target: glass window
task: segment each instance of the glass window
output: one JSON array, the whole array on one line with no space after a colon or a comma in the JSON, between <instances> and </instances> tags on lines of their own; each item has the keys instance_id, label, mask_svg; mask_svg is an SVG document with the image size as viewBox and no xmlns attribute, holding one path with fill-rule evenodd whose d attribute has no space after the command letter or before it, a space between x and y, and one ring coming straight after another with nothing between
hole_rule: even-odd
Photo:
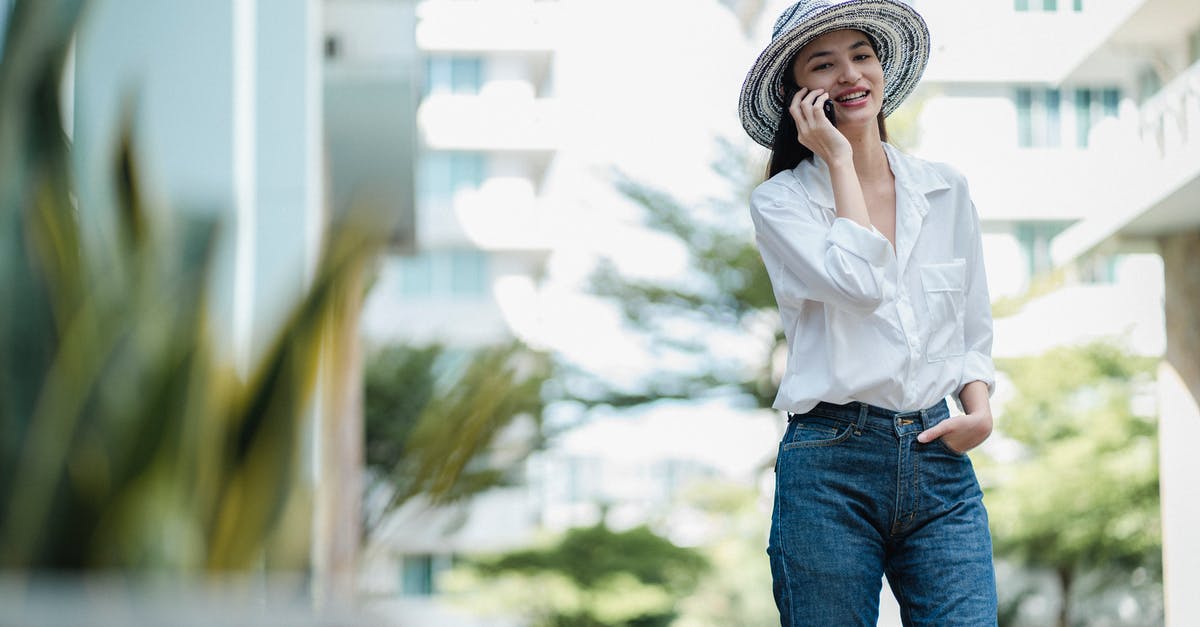
<instances>
[{"instance_id":1,"label":"glass window","mask_svg":"<svg viewBox=\"0 0 1200 627\"><path fill-rule=\"evenodd\" d=\"M1161 83L1157 71L1152 67L1146 67L1139 75L1138 79L1139 93L1139 100L1143 101L1151 97L1161 89Z\"/></svg>"},{"instance_id":2,"label":"glass window","mask_svg":"<svg viewBox=\"0 0 1200 627\"><path fill-rule=\"evenodd\" d=\"M486 293L488 284L487 269L487 257L483 252L476 250L464 250L452 252L449 259L450 267L450 293L456 295L480 295Z\"/></svg>"},{"instance_id":3,"label":"glass window","mask_svg":"<svg viewBox=\"0 0 1200 627\"><path fill-rule=\"evenodd\" d=\"M1045 134L1044 145L1052 147L1059 146L1061 137L1060 110L1060 100L1061 98L1059 89L1049 89L1044 92L1045 116Z\"/></svg>"},{"instance_id":4,"label":"glass window","mask_svg":"<svg viewBox=\"0 0 1200 627\"><path fill-rule=\"evenodd\" d=\"M1107 117L1118 117L1119 111L1119 106L1120 94L1118 89L1113 88L1103 89L1101 94L1102 98L1103 115Z\"/></svg>"},{"instance_id":5,"label":"glass window","mask_svg":"<svg viewBox=\"0 0 1200 627\"><path fill-rule=\"evenodd\" d=\"M1188 39L1189 63L1200 61L1200 27L1190 34Z\"/></svg>"},{"instance_id":6,"label":"glass window","mask_svg":"<svg viewBox=\"0 0 1200 627\"><path fill-rule=\"evenodd\" d=\"M1043 0L1043 9L1048 12L1057 11L1057 0Z\"/></svg>"},{"instance_id":7,"label":"glass window","mask_svg":"<svg viewBox=\"0 0 1200 627\"><path fill-rule=\"evenodd\" d=\"M418 193L421 201L437 207L451 204L456 193L463 190L476 189L482 184L485 174L485 157L482 153L468 152L431 152L422 156L419 163Z\"/></svg>"},{"instance_id":8,"label":"glass window","mask_svg":"<svg viewBox=\"0 0 1200 627\"><path fill-rule=\"evenodd\" d=\"M1018 123L1018 145L1021 147L1030 147L1033 145L1032 124L1032 95L1030 90L1025 88L1018 88L1016 91L1016 103Z\"/></svg>"},{"instance_id":9,"label":"glass window","mask_svg":"<svg viewBox=\"0 0 1200 627\"><path fill-rule=\"evenodd\" d=\"M1092 126L1091 110L1092 106L1092 90L1085 88L1080 88L1075 91L1074 98L1076 125L1076 146L1083 148L1088 146L1088 136Z\"/></svg>"},{"instance_id":10,"label":"glass window","mask_svg":"<svg viewBox=\"0 0 1200 627\"><path fill-rule=\"evenodd\" d=\"M1014 0L1014 9L1019 12L1029 11L1029 0Z\"/></svg>"},{"instance_id":11,"label":"glass window","mask_svg":"<svg viewBox=\"0 0 1200 627\"><path fill-rule=\"evenodd\" d=\"M427 251L418 255L399 259L400 293L405 296L436 297L475 297L487 294L490 284L488 256L484 251L467 249Z\"/></svg>"},{"instance_id":12,"label":"glass window","mask_svg":"<svg viewBox=\"0 0 1200 627\"><path fill-rule=\"evenodd\" d=\"M1083 0L1073 0L1073 10L1076 12L1083 12Z\"/></svg>"},{"instance_id":13,"label":"glass window","mask_svg":"<svg viewBox=\"0 0 1200 627\"><path fill-rule=\"evenodd\" d=\"M431 596L433 592L433 564L432 555L407 555L402 557L402 594L409 596Z\"/></svg>"},{"instance_id":14,"label":"glass window","mask_svg":"<svg viewBox=\"0 0 1200 627\"><path fill-rule=\"evenodd\" d=\"M459 94L477 94L482 84L483 64L481 57L461 56L431 56L426 59L426 74L425 95L450 93Z\"/></svg>"}]
</instances>

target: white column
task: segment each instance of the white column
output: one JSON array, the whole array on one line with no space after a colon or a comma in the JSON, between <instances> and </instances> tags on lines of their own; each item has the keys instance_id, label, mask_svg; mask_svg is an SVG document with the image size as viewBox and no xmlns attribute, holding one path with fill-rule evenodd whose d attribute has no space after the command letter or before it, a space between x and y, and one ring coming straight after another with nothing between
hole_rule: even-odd
<instances>
[{"instance_id":1,"label":"white column","mask_svg":"<svg viewBox=\"0 0 1200 627\"><path fill-rule=\"evenodd\" d=\"M90 238L111 237L112 165L122 107L129 104L136 112L135 136L142 181L158 202L171 210L216 216L222 222L223 232L217 247L211 303L215 337L225 360L244 359L249 334L250 290L244 289L253 267L245 237L253 232L254 198L254 130L253 85L253 31L246 30L254 18L249 0L95 0L90 3L77 38L75 59L74 162L77 173L81 219Z\"/></svg>"},{"instance_id":2,"label":"white column","mask_svg":"<svg viewBox=\"0 0 1200 627\"><path fill-rule=\"evenodd\" d=\"M1200 497L1196 482L1200 474L1200 459L1193 450L1200 439L1200 409L1185 383L1171 365L1164 360L1157 371L1160 403L1160 491L1163 531L1164 590L1167 627L1181 627L1200 624L1200 575Z\"/></svg>"}]
</instances>

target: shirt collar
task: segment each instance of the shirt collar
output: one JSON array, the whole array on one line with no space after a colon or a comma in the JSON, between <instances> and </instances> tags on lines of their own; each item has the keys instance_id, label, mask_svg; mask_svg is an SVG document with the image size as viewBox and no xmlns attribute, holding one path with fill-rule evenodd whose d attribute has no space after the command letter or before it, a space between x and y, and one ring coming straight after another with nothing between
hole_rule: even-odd
<instances>
[{"instance_id":1,"label":"shirt collar","mask_svg":"<svg viewBox=\"0 0 1200 627\"><path fill-rule=\"evenodd\" d=\"M927 162L906 154L884 141L883 146L898 186L917 194L926 194L950 188L949 184L937 169ZM802 161L793 171L808 195L816 203L830 209L835 208L828 165L818 156L814 154L812 158ZM916 208L923 218L928 210L928 203L917 203Z\"/></svg>"}]
</instances>

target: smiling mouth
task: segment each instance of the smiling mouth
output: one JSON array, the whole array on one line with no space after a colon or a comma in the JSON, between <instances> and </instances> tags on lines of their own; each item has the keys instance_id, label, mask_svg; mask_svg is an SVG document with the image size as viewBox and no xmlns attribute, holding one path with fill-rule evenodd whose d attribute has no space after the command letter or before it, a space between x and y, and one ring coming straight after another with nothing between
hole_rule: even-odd
<instances>
[{"instance_id":1,"label":"smiling mouth","mask_svg":"<svg viewBox=\"0 0 1200 627\"><path fill-rule=\"evenodd\" d=\"M843 103L851 103L860 101L866 98L869 94L869 92L863 91L843 97L836 99L836 102Z\"/></svg>"}]
</instances>

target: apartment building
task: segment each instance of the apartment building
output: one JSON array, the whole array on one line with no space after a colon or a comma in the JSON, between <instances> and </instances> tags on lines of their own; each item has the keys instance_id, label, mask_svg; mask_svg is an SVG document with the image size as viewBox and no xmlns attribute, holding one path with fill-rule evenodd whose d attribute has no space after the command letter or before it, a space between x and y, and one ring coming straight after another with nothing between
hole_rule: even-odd
<instances>
[{"instance_id":1,"label":"apartment building","mask_svg":"<svg viewBox=\"0 0 1200 627\"><path fill-rule=\"evenodd\" d=\"M996 353L1003 355L1032 354L1055 345L1103 335L1120 335L1134 352L1166 356L1158 376L1158 398L1166 624L1183 626L1200 620L1200 600L1192 593L1200 584L1200 506L1196 506L1194 479L1200 469L1188 447L1200 434L1200 376L1196 277L1200 275L1200 4L1183 0L999 0L969 3L925 0L914 3L930 22L935 50L927 73L919 154L955 164L967 174L983 223L993 297L1017 293L1054 269L1066 275L1065 284L1028 304L1019 314L996 320Z\"/></svg>"},{"instance_id":2,"label":"apartment building","mask_svg":"<svg viewBox=\"0 0 1200 627\"><path fill-rule=\"evenodd\" d=\"M338 176L347 181L370 171L391 172L390 176L371 176L373 189L358 188L353 203L400 197L412 205L414 220L398 228L396 249L383 262L364 309L363 335L368 345L441 342L455 349L507 342L515 329L529 325L536 284L549 252L543 184L557 150L559 118L552 81L558 2L519 0L496 2L452 0L326 0L324 22L327 112L331 143L359 156L344 172L333 171L336 197ZM362 557L361 588L375 610L418 624L473 624L471 618L442 605L437 598L438 575L460 554L527 544L537 514L523 489L495 490L471 502L469 513L455 508L431 508L415 500L388 517L375 532ZM363 93L371 93L373 105L364 107ZM376 147L372 155L363 153L363 145Z\"/></svg>"}]
</instances>

